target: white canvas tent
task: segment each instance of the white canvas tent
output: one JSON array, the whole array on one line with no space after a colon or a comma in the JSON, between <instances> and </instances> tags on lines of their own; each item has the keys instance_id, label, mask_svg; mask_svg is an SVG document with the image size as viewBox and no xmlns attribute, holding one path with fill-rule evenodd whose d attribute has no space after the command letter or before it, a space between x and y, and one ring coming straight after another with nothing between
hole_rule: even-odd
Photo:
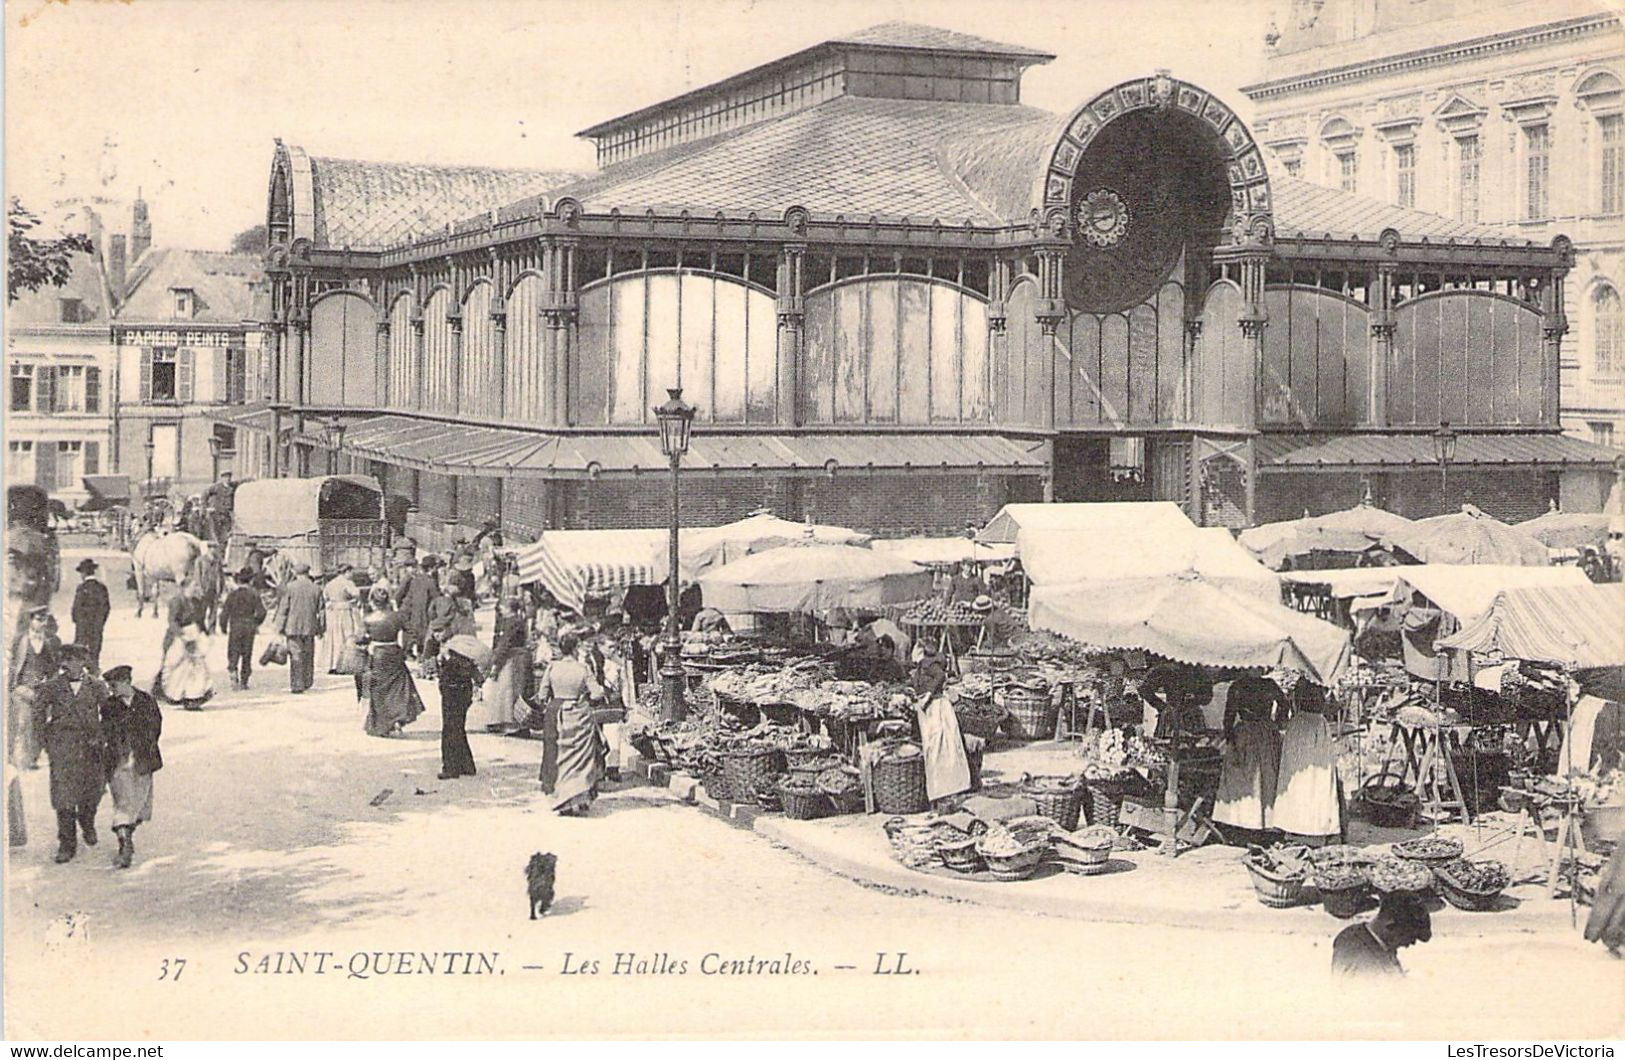
<instances>
[{"instance_id":1,"label":"white canvas tent","mask_svg":"<svg viewBox=\"0 0 1625 1060\"><path fill-rule=\"evenodd\" d=\"M1430 564L1390 568L1397 576L1394 587L1387 598L1388 602L1398 603L1410 600L1413 593L1419 593L1463 624L1472 621L1488 610L1498 593L1508 589L1582 587L1592 584L1585 574L1575 567Z\"/></svg>"},{"instance_id":2,"label":"white canvas tent","mask_svg":"<svg viewBox=\"0 0 1625 1060\"><path fill-rule=\"evenodd\" d=\"M813 613L843 608L868 610L919 599L931 594L931 573L908 560L856 546L811 544L787 546L752 555L702 575L699 582L705 604L727 613Z\"/></svg>"},{"instance_id":3,"label":"white canvas tent","mask_svg":"<svg viewBox=\"0 0 1625 1060\"><path fill-rule=\"evenodd\" d=\"M735 522L712 528L685 529L680 536L681 576L685 582L691 582L707 571L736 561L752 554L791 544L813 542L832 544L863 545L869 541L869 535L848 528L788 521L763 511Z\"/></svg>"},{"instance_id":4,"label":"white canvas tent","mask_svg":"<svg viewBox=\"0 0 1625 1060\"><path fill-rule=\"evenodd\" d=\"M870 546L874 550L905 558L922 565L952 565L968 561L982 563L1006 562L1016 556L1014 544L982 542L963 537L911 537L899 539L881 539L873 541Z\"/></svg>"},{"instance_id":5,"label":"white canvas tent","mask_svg":"<svg viewBox=\"0 0 1625 1060\"><path fill-rule=\"evenodd\" d=\"M1035 587L1066 586L1197 575L1208 583L1242 593L1268 603L1280 603L1280 579L1247 553L1223 528L1199 529L1187 523L1186 527L1164 526L1131 531L1089 532L1022 529L1016 542L1027 575Z\"/></svg>"},{"instance_id":6,"label":"white canvas tent","mask_svg":"<svg viewBox=\"0 0 1625 1060\"><path fill-rule=\"evenodd\" d=\"M976 540L989 543L1017 543L1020 530L1116 532L1159 532L1197 529L1180 507L1171 501L1150 502L1047 503L1021 503L1005 505L977 535Z\"/></svg>"}]
</instances>

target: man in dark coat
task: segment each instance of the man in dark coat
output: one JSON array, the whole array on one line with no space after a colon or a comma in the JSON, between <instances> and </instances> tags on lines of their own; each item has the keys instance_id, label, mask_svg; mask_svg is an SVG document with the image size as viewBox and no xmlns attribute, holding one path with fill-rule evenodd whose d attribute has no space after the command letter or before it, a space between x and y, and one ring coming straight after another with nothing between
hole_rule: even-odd
<instances>
[{"instance_id":1,"label":"man in dark coat","mask_svg":"<svg viewBox=\"0 0 1625 1060\"><path fill-rule=\"evenodd\" d=\"M12 708L9 712L8 752L13 762L23 769L36 769L42 744L46 710L37 695L39 687L58 674L62 645L51 629L51 616L47 608L42 605L25 610L21 616L21 626L12 642L8 668L7 689Z\"/></svg>"},{"instance_id":2,"label":"man in dark coat","mask_svg":"<svg viewBox=\"0 0 1625 1060\"><path fill-rule=\"evenodd\" d=\"M1431 919L1428 910L1415 895L1391 893L1384 897L1376 917L1370 921L1354 924L1342 930L1334 940L1332 966L1334 973L1347 976L1386 975L1403 975L1403 969L1397 957L1397 950L1418 942L1427 942L1431 937Z\"/></svg>"},{"instance_id":3,"label":"man in dark coat","mask_svg":"<svg viewBox=\"0 0 1625 1060\"><path fill-rule=\"evenodd\" d=\"M102 732L106 749L105 760L107 784L113 799L113 829L118 838L119 848L114 863L117 868L129 868L134 855L133 834L139 824L151 819L153 799L153 776L163 765L159 744L162 726L161 711L152 696L134 687L131 666L121 665L108 670L103 676L109 691L102 709Z\"/></svg>"},{"instance_id":4,"label":"man in dark coat","mask_svg":"<svg viewBox=\"0 0 1625 1060\"><path fill-rule=\"evenodd\" d=\"M255 637L267 614L262 598L254 586L255 572L246 566L235 574L236 585L223 604L219 621L227 635L227 653L228 671L234 689L243 690L248 688L251 675Z\"/></svg>"},{"instance_id":5,"label":"man in dark coat","mask_svg":"<svg viewBox=\"0 0 1625 1060\"><path fill-rule=\"evenodd\" d=\"M405 578L398 586L398 610L407 635L406 642L408 651L414 654L420 653L428 630L430 602L441 594L432 572L435 564L433 557L424 557L419 566L410 569Z\"/></svg>"},{"instance_id":6,"label":"man in dark coat","mask_svg":"<svg viewBox=\"0 0 1625 1060\"><path fill-rule=\"evenodd\" d=\"M96 846L95 818L105 787L105 744L101 723L101 709L109 693L103 681L85 672L86 651L79 645L66 645L61 652L62 672L40 687L39 698L46 711L44 741L50 769L49 784L51 803L57 815L59 848L54 860L60 864L71 860L77 852L77 828L87 845Z\"/></svg>"},{"instance_id":7,"label":"man in dark coat","mask_svg":"<svg viewBox=\"0 0 1625 1060\"><path fill-rule=\"evenodd\" d=\"M74 642L84 647L89 654L88 664L92 671L99 670L104 628L110 612L110 600L107 587L97 577L98 565L88 557L80 562L76 568L82 579L76 590L71 611L75 629Z\"/></svg>"},{"instance_id":8,"label":"man in dark coat","mask_svg":"<svg viewBox=\"0 0 1625 1060\"><path fill-rule=\"evenodd\" d=\"M311 580L309 563L299 562L293 566L293 577L284 589L277 616L277 631L285 637L289 648L290 692L298 695L312 686L314 681L315 638L325 632L325 607L321 589Z\"/></svg>"}]
</instances>

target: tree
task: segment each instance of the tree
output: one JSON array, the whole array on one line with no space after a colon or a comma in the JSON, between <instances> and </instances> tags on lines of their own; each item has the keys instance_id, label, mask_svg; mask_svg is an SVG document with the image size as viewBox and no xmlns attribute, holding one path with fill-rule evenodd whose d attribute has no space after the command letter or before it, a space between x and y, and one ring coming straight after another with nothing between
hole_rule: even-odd
<instances>
[{"instance_id":1,"label":"tree","mask_svg":"<svg viewBox=\"0 0 1625 1060\"><path fill-rule=\"evenodd\" d=\"M262 253L268 248L268 237L266 225L260 224L237 233L233 238L230 249L230 253Z\"/></svg>"},{"instance_id":2,"label":"tree","mask_svg":"<svg viewBox=\"0 0 1625 1060\"><path fill-rule=\"evenodd\" d=\"M14 196L9 200L8 217L8 304L21 293L36 291L45 286L60 287L68 280L72 272L72 253L94 253L94 245L87 235L75 233L56 239L37 238L27 234L40 225L40 220Z\"/></svg>"}]
</instances>

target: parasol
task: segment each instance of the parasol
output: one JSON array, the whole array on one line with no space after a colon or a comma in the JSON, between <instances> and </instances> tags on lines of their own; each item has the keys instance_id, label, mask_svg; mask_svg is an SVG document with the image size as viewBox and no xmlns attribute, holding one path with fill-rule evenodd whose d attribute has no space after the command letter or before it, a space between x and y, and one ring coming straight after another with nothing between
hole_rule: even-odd
<instances>
[{"instance_id":1,"label":"parasol","mask_svg":"<svg viewBox=\"0 0 1625 1060\"><path fill-rule=\"evenodd\" d=\"M702 575L699 580L705 605L727 612L808 613L843 608L872 610L929 596L933 587L930 573L908 560L849 545L813 544L787 546L751 555Z\"/></svg>"},{"instance_id":2,"label":"parasol","mask_svg":"<svg viewBox=\"0 0 1625 1060\"><path fill-rule=\"evenodd\" d=\"M1607 513L1564 512L1554 508L1538 517L1516 524L1516 528L1534 537L1549 548L1559 549L1602 548L1608 537L1610 517Z\"/></svg>"},{"instance_id":3,"label":"parasol","mask_svg":"<svg viewBox=\"0 0 1625 1060\"><path fill-rule=\"evenodd\" d=\"M1239 542L1268 567L1279 569L1288 559L1318 551L1332 552L1362 553L1377 545L1387 535L1404 531L1415 524L1410 520L1367 503L1362 503L1352 508L1317 516L1264 525L1244 531L1239 536Z\"/></svg>"},{"instance_id":4,"label":"parasol","mask_svg":"<svg viewBox=\"0 0 1625 1060\"><path fill-rule=\"evenodd\" d=\"M1424 519L1405 529L1385 535L1382 542L1385 547L1402 551L1424 564L1492 564L1516 566L1549 566L1551 560L1546 546L1524 531L1487 515L1473 505L1463 505L1461 512Z\"/></svg>"},{"instance_id":5,"label":"parasol","mask_svg":"<svg viewBox=\"0 0 1625 1060\"><path fill-rule=\"evenodd\" d=\"M831 544L864 545L870 540L869 535L848 528L788 521L766 512L757 512L745 518L722 526L683 531L680 542L682 577L689 582L709 570L770 549L801 542Z\"/></svg>"}]
</instances>

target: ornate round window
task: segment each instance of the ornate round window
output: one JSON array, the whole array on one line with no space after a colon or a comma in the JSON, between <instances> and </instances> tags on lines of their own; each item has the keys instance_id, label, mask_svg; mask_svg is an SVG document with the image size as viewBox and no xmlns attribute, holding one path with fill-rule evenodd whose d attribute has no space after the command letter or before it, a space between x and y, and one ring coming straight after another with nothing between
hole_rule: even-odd
<instances>
[{"instance_id":1,"label":"ornate round window","mask_svg":"<svg viewBox=\"0 0 1625 1060\"><path fill-rule=\"evenodd\" d=\"M1116 245L1122 238L1127 230L1130 220L1130 210L1118 192L1105 188L1100 188L1088 193L1080 204L1078 211L1078 224L1084 239L1093 246L1105 248Z\"/></svg>"}]
</instances>

